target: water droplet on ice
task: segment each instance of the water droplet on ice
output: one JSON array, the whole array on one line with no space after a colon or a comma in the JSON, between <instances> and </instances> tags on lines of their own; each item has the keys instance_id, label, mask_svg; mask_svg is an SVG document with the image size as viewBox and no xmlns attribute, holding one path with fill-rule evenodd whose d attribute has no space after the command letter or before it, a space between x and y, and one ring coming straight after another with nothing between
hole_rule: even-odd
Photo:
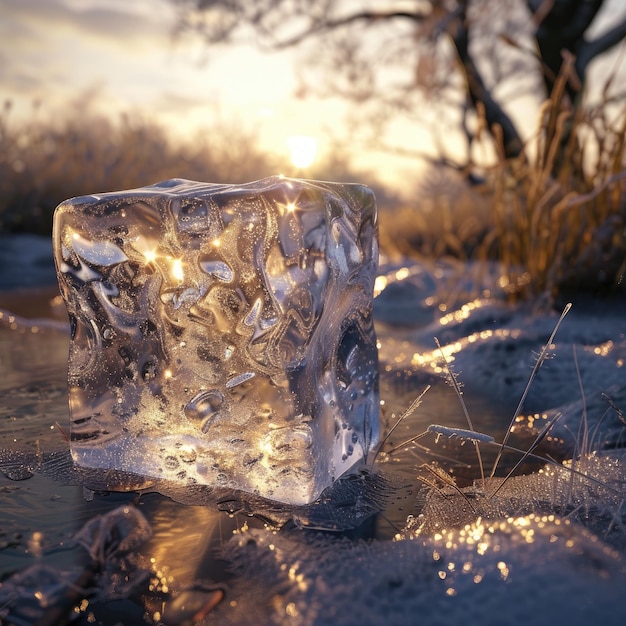
<instances>
[{"instance_id":1,"label":"water droplet on ice","mask_svg":"<svg viewBox=\"0 0 626 626\"><path fill-rule=\"evenodd\" d=\"M215 478L216 482L220 485L224 485L228 482L228 478L226 474L224 473L218 473Z\"/></svg>"}]
</instances>

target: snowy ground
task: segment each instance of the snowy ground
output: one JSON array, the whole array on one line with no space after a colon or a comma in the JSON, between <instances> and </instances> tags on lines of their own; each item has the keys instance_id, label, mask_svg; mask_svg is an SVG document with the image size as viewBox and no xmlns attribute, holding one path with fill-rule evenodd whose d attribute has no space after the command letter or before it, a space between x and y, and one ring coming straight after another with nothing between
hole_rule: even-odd
<instances>
[{"instance_id":1,"label":"snowy ground","mask_svg":"<svg viewBox=\"0 0 626 626\"><path fill-rule=\"evenodd\" d=\"M67 592L80 579L90 591L70 597L80 608L74 612L78 624L119 622L237 624L298 624L551 624L625 624L626 488L626 308L623 298L590 301L582 296L564 319L520 411L510 444L526 448L551 423L535 453L557 460L552 464L534 460L528 474L503 481L502 474L521 457L512 453L503 456L499 477L471 483L479 474L473 442L430 433L418 441L423 448L407 446L389 455L381 453L373 470L389 477L382 514L351 533L307 531L288 524L279 531L255 518L225 515L209 507L189 507L158 495L120 496L88 493L88 502L45 454L64 445L58 426L66 419L64 384L66 338L61 317L44 323L3 316L0 320L0 461L14 472L18 452L22 482L0 477L4 501L0 521L0 617L24 624L33 616L51 615L50 606L71 612ZM430 384L419 408L394 431L386 450L438 423L450 429L468 428L458 398L446 380L446 367L432 337L438 337L448 365L461 383L474 428L502 443L537 358L558 321L558 312L540 312L529 307L510 307L497 298L475 299L465 287L483 295L485 290L441 271L408 263L386 268L376 306L384 421L389 424ZM350 519L380 485L371 482L364 490L327 504L341 519ZM481 443L487 477L497 456L498 446ZM17 313L28 318L28 299L15 300ZM442 310L442 294L466 290L466 297L446 298L447 308ZM50 602L46 609L33 599L38 591ZM11 296L0 293L0 306L10 309ZM425 490L417 475L437 488ZM436 477L433 460L445 471ZM316 518L310 511L299 522Z\"/></svg>"}]
</instances>

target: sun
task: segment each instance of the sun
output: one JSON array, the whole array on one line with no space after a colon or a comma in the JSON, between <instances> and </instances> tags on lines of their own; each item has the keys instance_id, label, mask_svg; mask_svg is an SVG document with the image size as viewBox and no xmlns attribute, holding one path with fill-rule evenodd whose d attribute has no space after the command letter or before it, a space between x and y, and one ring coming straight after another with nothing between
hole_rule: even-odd
<instances>
[{"instance_id":1,"label":"sun","mask_svg":"<svg viewBox=\"0 0 626 626\"><path fill-rule=\"evenodd\" d=\"M317 154L318 142L314 137L303 135L295 135L287 137L287 145L289 150L292 163L297 169L305 169L311 166L315 160Z\"/></svg>"}]
</instances>

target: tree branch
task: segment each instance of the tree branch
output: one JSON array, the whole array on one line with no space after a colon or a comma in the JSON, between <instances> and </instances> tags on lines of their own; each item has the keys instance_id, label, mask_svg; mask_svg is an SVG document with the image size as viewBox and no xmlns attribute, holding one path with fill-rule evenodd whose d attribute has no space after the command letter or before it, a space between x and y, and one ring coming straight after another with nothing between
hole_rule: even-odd
<instances>
[{"instance_id":1,"label":"tree branch","mask_svg":"<svg viewBox=\"0 0 626 626\"><path fill-rule=\"evenodd\" d=\"M483 79L474 60L469 51L469 34L465 22L465 11L463 10L456 21L447 28L458 55L466 81L468 93L474 109L477 110L480 105L484 106L485 117L489 128L493 129L497 124L502 130L505 155L508 158L516 157L521 153L523 145L522 140L512 120L492 96Z\"/></svg>"},{"instance_id":2,"label":"tree branch","mask_svg":"<svg viewBox=\"0 0 626 626\"><path fill-rule=\"evenodd\" d=\"M290 38L276 43L275 47L279 49L290 47L298 44L312 36L325 32L331 31L337 28L361 21L373 23L383 21L395 19L408 19L416 23L420 23L431 17L431 12L425 12L421 13L405 11L364 11L333 20L324 20L312 25L306 30L301 33Z\"/></svg>"},{"instance_id":3,"label":"tree branch","mask_svg":"<svg viewBox=\"0 0 626 626\"><path fill-rule=\"evenodd\" d=\"M543 78L547 96L551 94L561 70L564 49L578 58L579 48L583 40L584 33L589 27L605 1L603 0L527 0L527 5L531 12L536 26L534 35L538 46L543 67ZM575 102L579 91L569 83L566 88L570 101ZM580 73L576 67L579 80L583 80L584 74Z\"/></svg>"},{"instance_id":4,"label":"tree branch","mask_svg":"<svg viewBox=\"0 0 626 626\"><path fill-rule=\"evenodd\" d=\"M581 39L601 8L605 0L527 0L527 5L533 16L536 27L536 35L538 39L554 37L557 33L560 41L576 41Z\"/></svg>"},{"instance_id":5,"label":"tree branch","mask_svg":"<svg viewBox=\"0 0 626 626\"><path fill-rule=\"evenodd\" d=\"M626 19L608 31L594 40L583 43L579 49L576 61L576 69L579 77L583 77L585 73L587 66L595 57L605 52L626 38Z\"/></svg>"}]
</instances>

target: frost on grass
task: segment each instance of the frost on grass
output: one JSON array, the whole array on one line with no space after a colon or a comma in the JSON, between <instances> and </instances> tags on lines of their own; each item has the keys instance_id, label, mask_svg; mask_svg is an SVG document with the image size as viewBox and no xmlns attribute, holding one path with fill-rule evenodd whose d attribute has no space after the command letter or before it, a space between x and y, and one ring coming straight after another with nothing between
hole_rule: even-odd
<instances>
[{"instance_id":1,"label":"frost on grass","mask_svg":"<svg viewBox=\"0 0 626 626\"><path fill-rule=\"evenodd\" d=\"M237 624L254 606L266 623L296 624L300 626L334 623L356 625L381 623L414 624L518 624L522 623L587 625L597 620L616 626L626 621L626 606L621 600L626 579L623 551L626 546L625 533L626 468L623 450L592 452L584 443L582 414L578 413L580 447L574 461L547 463L530 475L486 478L465 489L440 481L441 488L430 489L423 505L390 542L356 542L321 534L268 533L256 531L240 533L221 552L238 578L232 592L238 603L218 607L216 614L224 624ZM391 455L381 452L387 461L430 434L446 440L474 442L485 448L500 448L491 436L475 430L433 424L420 433L393 447ZM552 418L537 435L545 439L558 422ZM396 420L389 431L402 429ZM587 436L587 445L599 439ZM508 448L506 454L523 455ZM519 394L526 393L527 379ZM428 394L419 400L428 403Z\"/></svg>"},{"instance_id":2,"label":"frost on grass","mask_svg":"<svg viewBox=\"0 0 626 626\"><path fill-rule=\"evenodd\" d=\"M529 623L551 625L558 623L585 626L598 620L616 626L626 621L626 605L621 601L626 575L623 553L626 546L626 467L623 451L592 453L588 450L567 463L548 463L535 473L522 476L482 478L471 487L460 488L441 479L442 488L430 489L419 515L411 516L392 542L363 542L317 534L272 533L256 531L241 532L221 550L237 580L231 591L237 602L217 607L215 617L225 624L237 624L253 609L263 622L309 626L333 623L358 626L381 623L468 624L494 625ZM397 446L394 451L405 449L427 434L498 447L492 437L470 429L431 425L422 433ZM542 430L536 443L550 431L554 420Z\"/></svg>"},{"instance_id":3,"label":"frost on grass","mask_svg":"<svg viewBox=\"0 0 626 626\"><path fill-rule=\"evenodd\" d=\"M457 438L461 440L466 440L475 443L489 443L494 442L494 438L489 435L472 430L449 427L437 424L432 424L427 427L427 432L433 433L437 436L442 436L450 438Z\"/></svg>"},{"instance_id":4,"label":"frost on grass","mask_svg":"<svg viewBox=\"0 0 626 626\"><path fill-rule=\"evenodd\" d=\"M624 423L623 368L618 361L626 356L623 338L623 316L609 321L577 315L576 307L563 325L526 399L527 404L513 427L535 436L560 413L536 454L568 455L570 462L549 463L535 459L532 475L487 478L467 487L444 482L445 469L429 478L438 488L416 492L416 461L408 445L390 456L384 472L394 471L394 457L404 454L411 460L412 496L405 498L394 541L361 541L331 533L297 530L287 523L280 532L274 529L292 519L302 527L346 529L364 520L378 505L389 515L389 485L375 473L354 476L345 486L308 508L261 505L254 497L233 491L210 491L196 484L170 492L186 504L205 504L233 512L273 516L280 522L264 530L241 531L221 545L220 554L234 575L229 584L225 601L217 605L206 623L245 624L251 614L261 624L415 624L565 624L580 626L598 623L620 626L626 622L624 543ZM447 386L434 366L441 367L441 351L432 349L432 337L437 335L468 399L477 390L506 399L513 405L501 417L499 441L526 385L536 359L554 326L555 315L529 317L523 310L484 306L475 319L470 309L451 312L447 324L434 323L423 342L423 331L380 328L383 394L388 410L400 415L427 384ZM499 444L487 441L493 431L483 428L482 415L472 413L476 428L458 428L438 409L425 417L431 401L430 391L412 416L412 430L401 423L393 430L398 442L424 432L432 453L463 454L463 461L476 463L473 441L493 457ZM0 458L16 477L47 471L63 480L77 480L81 477L65 458L15 451ZM508 449L500 474L522 455ZM395 445L390 438L383 450ZM42 437L43 449L51 441Z\"/></svg>"},{"instance_id":5,"label":"frost on grass","mask_svg":"<svg viewBox=\"0 0 626 626\"><path fill-rule=\"evenodd\" d=\"M546 516L565 519L585 527L612 545L623 550L626 545L626 466L624 454L595 454L562 464L548 464L535 473L511 477L506 480L499 476L457 491L447 487L429 492L420 515L411 519L406 532L425 537L453 528L458 529L470 524L478 517L492 522L531 515Z\"/></svg>"}]
</instances>

